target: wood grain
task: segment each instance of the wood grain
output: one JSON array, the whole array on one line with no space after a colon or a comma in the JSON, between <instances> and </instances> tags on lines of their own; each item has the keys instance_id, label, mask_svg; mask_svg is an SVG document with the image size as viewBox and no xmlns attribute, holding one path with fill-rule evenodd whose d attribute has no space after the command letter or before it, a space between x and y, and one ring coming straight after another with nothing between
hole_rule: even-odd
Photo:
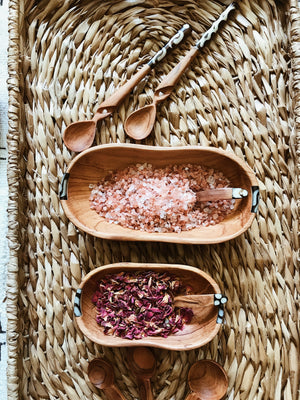
<instances>
[{"instance_id":1,"label":"wood grain","mask_svg":"<svg viewBox=\"0 0 300 400\"><path fill-rule=\"evenodd\" d=\"M91 300L92 296L96 290L97 284L101 278L110 274L125 271L138 271L149 270L159 272L168 272L178 277L183 284L192 286L195 294L202 294L219 293L220 289L216 282L207 274L197 268L188 266L173 264L123 263L117 263L96 268L85 276L79 287L81 290L81 309L82 315L76 318L76 322L83 333L93 342L107 346L119 347L140 346L148 346L174 350L187 350L200 347L209 342L216 335L220 328L220 324L216 324L218 312L218 308L213 305L206 307L206 319L199 323L198 320L193 318L190 324L186 324L183 330L171 335L167 338L157 337L147 337L137 340L122 339L116 336L105 335L102 328L96 323L96 309Z\"/></svg>"},{"instance_id":2,"label":"wood grain","mask_svg":"<svg viewBox=\"0 0 300 400\"><path fill-rule=\"evenodd\" d=\"M108 239L138 241L155 241L181 243L206 244L224 242L241 234L249 228L255 216L251 209L252 201L251 188L257 185L257 181L253 172L244 162L232 153L220 149L194 146L175 148L166 148L138 145L125 144L121 145L111 144L97 146L83 152L73 159L67 170L69 174L67 200L60 201L68 218L80 229L94 236ZM229 179L234 187L240 187L248 190L249 195L246 199L236 200L234 211L220 223L213 226L201 227L192 230L179 233L152 233L125 228L115 224L111 224L89 207L90 184L97 184L100 178L105 177L111 170L124 168L131 164L149 162L155 167L162 167L168 165L190 163L210 167L223 172L225 176Z\"/></svg>"}]
</instances>

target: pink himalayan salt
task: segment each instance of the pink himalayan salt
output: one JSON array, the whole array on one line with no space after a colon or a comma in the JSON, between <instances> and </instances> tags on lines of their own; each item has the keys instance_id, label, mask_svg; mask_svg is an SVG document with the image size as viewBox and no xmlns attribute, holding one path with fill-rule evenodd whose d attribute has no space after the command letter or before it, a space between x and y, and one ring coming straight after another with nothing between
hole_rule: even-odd
<instances>
[{"instance_id":1,"label":"pink himalayan salt","mask_svg":"<svg viewBox=\"0 0 300 400\"><path fill-rule=\"evenodd\" d=\"M91 209L95 210L99 215L105 218L111 223L119 224L124 227L150 232L178 232L190 230L200 226L214 225L222 221L234 208L234 200L224 200L196 203L196 191L230 186L229 180L220 172L203 166L188 164L168 166L161 168L155 168L150 164L139 164L120 170L113 171L96 185L92 187L90 202Z\"/></svg>"}]
</instances>

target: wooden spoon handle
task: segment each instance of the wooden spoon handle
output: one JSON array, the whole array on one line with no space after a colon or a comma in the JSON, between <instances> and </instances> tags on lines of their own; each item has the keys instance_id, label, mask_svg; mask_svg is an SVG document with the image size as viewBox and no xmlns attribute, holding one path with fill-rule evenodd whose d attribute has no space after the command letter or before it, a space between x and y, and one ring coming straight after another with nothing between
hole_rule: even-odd
<instances>
[{"instance_id":1,"label":"wooden spoon handle","mask_svg":"<svg viewBox=\"0 0 300 400\"><path fill-rule=\"evenodd\" d=\"M120 391L115 385L112 385L112 386L105 388L102 389L104 392L106 396L109 400L126 400L126 399Z\"/></svg>"},{"instance_id":2,"label":"wooden spoon handle","mask_svg":"<svg viewBox=\"0 0 300 400\"><path fill-rule=\"evenodd\" d=\"M196 202L215 201L219 200L234 199L242 198L247 197L248 193L248 191L244 189L238 188L217 188L215 189L210 189L202 191L197 192L196 195Z\"/></svg>"},{"instance_id":3,"label":"wooden spoon handle","mask_svg":"<svg viewBox=\"0 0 300 400\"><path fill-rule=\"evenodd\" d=\"M231 11L236 8L236 4L237 3L233 2L222 12L218 18L211 26L202 36L198 42L197 41L195 46L200 50L200 49L211 39L212 35L218 31L220 24L228 19L228 16Z\"/></svg>"},{"instance_id":4,"label":"wooden spoon handle","mask_svg":"<svg viewBox=\"0 0 300 400\"><path fill-rule=\"evenodd\" d=\"M219 306L226 303L227 301L227 297L221 294L205 294L201 295L197 294L199 295L187 295L177 296L174 298L174 302L175 306L180 307L188 307L196 304L196 305L204 307L213 305L218 306Z\"/></svg>"},{"instance_id":5,"label":"wooden spoon handle","mask_svg":"<svg viewBox=\"0 0 300 400\"><path fill-rule=\"evenodd\" d=\"M158 86L154 93L154 103L157 104L166 99L171 93L174 87L180 78L181 76L192 62L196 56L199 51L196 47L193 47L186 55L177 65L176 67L172 69L169 73Z\"/></svg>"},{"instance_id":6,"label":"wooden spoon handle","mask_svg":"<svg viewBox=\"0 0 300 400\"><path fill-rule=\"evenodd\" d=\"M148 379L138 379L137 381L139 389L140 397L141 400L153 400L153 395L150 380Z\"/></svg>"},{"instance_id":7,"label":"wooden spoon handle","mask_svg":"<svg viewBox=\"0 0 300 400\"><path fill-rule=\"evenodd\" d=\"M182 42L188 35L191 31L191 28L189 24L185 24L169 41L162 49L158 51L155 55L148 63L152 69L153 68L170 52L171 49Z\"/></svg>"},{"instance_id":8,"label":"wooden spoon handle","mask_svg":"<svg viewBox=\"0 0 300 400\"><path fill-rule=\"evenodd\" d=\"M185 400L200 400L202 399L198 396L200 395L195 392L191 392L186 396Z\"/></svg>"},{"instance_id":9,"label":"wooden spoon handle","mask_svg":"<svg viewBox=\"0 0 300 400\"><path fill-rule=\"evenodd\" d=\"M150 71L155 66L168 54L171 49L182 42L191 31L191 27L187 24L185 24L169 41L162 49L157 52L155 56L136 73L132 76L130 80L123 85L114 93L106 100L100 104L97 110L97 118L95 114L94 119L95 121L101 119L101 114L105 114L106 117L113 112L133 89Z\"/></svg>"},{"instance_id":10,"label":"wooden spoon handle","mask_svg":"<svg viewBox=\"0 0 300 400\"><path fill-rule=\"evenodd\" d=\"M100 104L97 110L96 114L111 114L122 102L126 97L139 82L150 72L151 68L150 64L145 64L139 71L132 76L130 80L123 85L116 91L106 100Z\"/></svg>"},{"instance_id":11,"label":"wooden spoon handle","mask_svg":"<svg viewBox=\"0 0 300 400\"><path fill-rule=\"evenodd\" d=\"M200 40L196 43L195 47L192 48L182 60L166 77L156 89L154 95L154 100L155 104L159 104L159 103L167 98L171 93L174 87L181 76L192 62L201 48L211 39L213 33L217 32L222 21L226 21L230 12L236 7L235 3L232 3L224 10L216 21L212 25L202 36Z\"/></svg>"}]
</instances>

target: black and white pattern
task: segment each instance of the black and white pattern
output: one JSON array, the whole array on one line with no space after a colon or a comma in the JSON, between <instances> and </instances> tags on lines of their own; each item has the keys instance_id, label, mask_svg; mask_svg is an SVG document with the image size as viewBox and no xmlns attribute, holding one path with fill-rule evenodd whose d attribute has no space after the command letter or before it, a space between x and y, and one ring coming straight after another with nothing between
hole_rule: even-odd
<instances>
[{"instance_id":1,"label":"black and white pattern","mask_svg":"<svg viewBox=\"0 0 300 400\"><path fill-rule=\"evenodd\" d=\"M77 289L74 302L74 313L75 317L80 317L82 315L81 310L81 294L82 290L81 289Z\"/></svg>"},{"instance_id":2,"label":"black and white pattern","mask_svg":"<svg viewBox=\"0 0 300 400\"><path fill-rule=\"evenodd\" d=\"M214 304L215 306L219 306L225 304L228 300L228 299L225 295L219 294L215 294L214 297Z\"/></svg>"},{"instance_id":3,"label":"black and white pattern","mask_svg":"<svg viewBox=\"0 0 300 400\"><path fill-rule=\"evenodd\" d=\"M206 32L202 35L201 39L197 42L195 46L199 49L203 48L206 43L211 39L212 35L218 31L220 24L228 19L228 16L231 11L236 8L236 4L232 2L225 10Z\"/></svg>"},{"instance_id":4,"label":"black and white pattern","mask_svg":"<svg viewBox=\"0 0 300 400\"><path fill-rule=\"evenodd\" d=\"M161 50L157 52L155 56L148 62L148 65L152 68L166 56L171 49L182 42L185 38L191 31L191 28L189 24L185 24L169 41Z\"/></svg>"}]
</instances>

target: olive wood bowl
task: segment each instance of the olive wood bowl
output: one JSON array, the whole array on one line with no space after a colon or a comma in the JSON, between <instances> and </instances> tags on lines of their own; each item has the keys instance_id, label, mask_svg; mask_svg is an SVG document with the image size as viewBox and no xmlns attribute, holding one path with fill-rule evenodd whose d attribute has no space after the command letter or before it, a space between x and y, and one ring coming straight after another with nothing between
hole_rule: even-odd
<instances>
[{"instance_id":1,"label":"olive wood bowl","mask_svg":"<svg viewBox=\"0 0 300 400\"><path fill-rule=\"evenodd\" d=\"M196 244L209 244L223 242L234 238L245 232L250 226L255 216L258 204L258 184L253 172L245 162L232 153L221 149L195 146L171 147L167 148L132 144L110 144L96 146L81 153L74 158L69 165L61 183L60 198L64 212L71 222L81 230L94 236L106 239L134 241L153 241ZM187 231L167 233L148 232L126 228L119 225L110 223L90 208L89 198L91 192L90 185L97 184L100 178L105 177L111 170L122 169L130 165L145 162L150 163L157 168L169 165L191 163L213 168L222 172L231 182L233 187L246 189L249 194L246 198L236 200L234 210L221 222L213 226L201 227Z\"/></svg>"},{"instance_id":2,"label":"olive wood bowl","mask_svg":"<svg viewBox=\"0 0 300 400\"><path fill-rule=\"evenodd\" d=\"M204 317L200 320L193 317L189 324L185 324L183 329L167 337L167 338L150 336L139 339L124 339L117 336L109 335L104 335L104 330L96 321L96 308L91 299L97 288L97 285L101 278L112 273L139 271L149 270L159 272L167 272L177 277L185 285L190 285L196 294L205 294L220 293L220 289L216 282L206 273L197 268L189 266L173 264L129 263L117 263L99 267L91 271L85 276L76 292L74 303L74 310L75 320L82 333L93 342L101 345L114 347L147 346L167 349L172 350L188 350L201 347L213 339L218 332L223 321L224 311L222 306L218 307L214 305L206 306L203 311Z\"/></svg>"}]
</instances>

